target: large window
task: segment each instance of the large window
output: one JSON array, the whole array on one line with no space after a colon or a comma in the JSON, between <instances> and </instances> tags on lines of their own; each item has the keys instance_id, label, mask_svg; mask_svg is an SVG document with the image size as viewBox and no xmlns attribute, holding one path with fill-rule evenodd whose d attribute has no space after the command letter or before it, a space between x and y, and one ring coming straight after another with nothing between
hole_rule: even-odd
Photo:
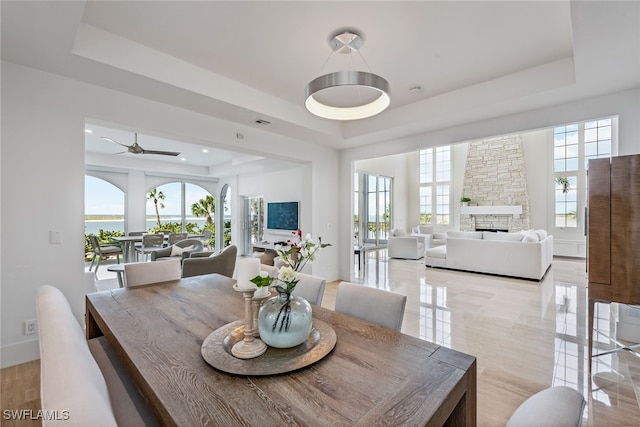
<instances>
[{"instance_id":1,"label":"large window","mask_svg":"<svg viewBox=\"0 0 640 427\"><path fill-rule=\"evenodd\" d=\"M245 247L248 255L250 255L250 250L253 244L258 243L264 240L265 216L264 198L260 196L261 197L249 197L245 198L245 220L248 225L245 229Z\"/></svg>"},{"instance_id":2,"label":"large window","mask_svg":"<svg viewBox=\"0 0 640 427\"><path fill-rule=\"evenodd\" d=\"M221 194L222 202L222 215L223 237L223 247L226 247L230 245L232 236L231 233L232 212L231 199L231 188L227 185L225 185L222 190Z\"/></svg>"},{"instance_id":3,"label":"large window","mask_svg":"<svg viewBox=\"0 0 640 427\"><path fill-rule=\"evenodd\" d=\"M450 191L451 169L451 146L438 147L420 150L419 157L419 168L420 182L419 192L420 224L450 224Z\"/></svg>"},{"instance_id":4,"label":"large window","mask_svg":"<svg viewBox=\"0 0 640 427\"><path fill-rule=\"evenodd\" d=\"M584 219L582 213L586 196L586 171L588 167L588 160L598 158L611 157L615 130L615 119L607 118L596 120L559 126L553 129L553 135L554 201L554 226L561 229L575 229L582 228Z\"/></svg>"},{"instance_id":5,"label":"large window","mask_svg":"<svg viewBox=\"0 0 640 427\"><path fill-rule=\"evenodd\" d=\"M125 227L124 220L124 192L112 184L99 178L85 175L85 234L92 234L99 236L105 232L117 232L124 234Z\"/></svg>"},{"instance_id":6,"label":"large window","mask_svg":"<svg viewBox=\"0 0 640 427\"><path fill-rule=\"evenodd\" d=\"M146 229L152 231L158 231L187 232L191 234L199 234L206 230L211 231L215 239L215 197L203 188L193 184L182 182L173 182L150 189L147 193Z\"/></svg>"}]
</instances>

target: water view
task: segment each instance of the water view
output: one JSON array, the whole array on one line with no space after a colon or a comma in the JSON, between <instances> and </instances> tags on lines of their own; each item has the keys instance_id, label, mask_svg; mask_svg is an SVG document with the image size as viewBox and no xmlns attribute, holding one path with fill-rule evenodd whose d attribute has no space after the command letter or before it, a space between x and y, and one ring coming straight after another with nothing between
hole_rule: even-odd
<instances>
[{"instance_id":1,"label":"water view","mask_svg":"<svg viewBox=\"0 0 640 427\"><path fill-rule=\"evenodd\" d=\"M100 229L107 231L119 231L124 232L124 218L121 216L99 215L87 215L85 218L85 234L94 234L98 235ZM201 230L206 222L204 218L191 217L186 217L186 221L189 223L196 223ZM180 216L160 216L161 223L174 222L180 222ZM155 227L157 224L155 217L147 217L145 231ZM129 230L132 231L144 231L142 230Z\"/></svg>"}]
</instances>

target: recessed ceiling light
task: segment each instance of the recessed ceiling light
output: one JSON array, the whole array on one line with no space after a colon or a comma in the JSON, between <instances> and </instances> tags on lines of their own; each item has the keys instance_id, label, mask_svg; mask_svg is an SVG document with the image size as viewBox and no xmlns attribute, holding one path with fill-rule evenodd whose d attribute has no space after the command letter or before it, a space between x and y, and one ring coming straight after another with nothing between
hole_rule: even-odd
<instances>
[{"instance_id":1,"label":"recessed ceiling light","mask_svg":"<svg viewBox=\"0 0 640 427\"><path fill-rule=\"evenodd\" d=\"M85 129L85 133L91 134L93 131L90 129Z\"/></svg>"},{"instance_id":2,"label":"recessed ceiling light","mask_svg":"<svg viewBox=\"0 0 640 427\"><path fill-rule=\"evenodd\" d=\"M203 154L204 153L208 153L208 149L202 149Z\"/></svg>"},{"instance_id":3,"label":"recessed ceiling light","mask_svg":"<svg viewBox=\"0 0 640 427\"><path fill-rule=\"evenodd\" d=\"M179 160L183 161L186 161L186 158L183 157Z\"/></svg>"}]
</instances>

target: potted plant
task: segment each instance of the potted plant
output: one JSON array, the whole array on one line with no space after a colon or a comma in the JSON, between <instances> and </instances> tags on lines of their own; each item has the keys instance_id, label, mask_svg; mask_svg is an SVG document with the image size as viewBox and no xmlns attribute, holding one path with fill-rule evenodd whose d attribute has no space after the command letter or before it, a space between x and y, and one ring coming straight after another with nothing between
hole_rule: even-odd
<instances>
[{"instance_id":1,"label":"potted plant","mask_svg":"<svg viewBox=\"0 0 640 427\"><path fill-rule=\"evenodd\" d=\"M569 192L570 188L570 183L567 177L558 176L555 180L557 184L561 186L563 194L567 194Z\"/></svg>"},{"instance_id":2,"label":"potted plant","mask_svg":"<svg viewBox=\"0 0 640 427\"><path fill-rule=\"evenodd\" d=\"M464 206L468 206L468 204L471 200L470 198L466 197L461 197L461 199L460 199L463 207Z\"/></svg>"}]
</instances>

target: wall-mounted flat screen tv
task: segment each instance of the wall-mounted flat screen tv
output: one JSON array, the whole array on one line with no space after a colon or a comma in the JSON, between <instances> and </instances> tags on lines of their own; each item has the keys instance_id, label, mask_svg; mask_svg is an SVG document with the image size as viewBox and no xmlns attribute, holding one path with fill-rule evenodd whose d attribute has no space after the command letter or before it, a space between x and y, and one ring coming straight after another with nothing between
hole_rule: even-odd
<instances>
[{"instance_id":1,"label":"wall-mounted flat screen tv","mask_svg":"<svg viewBox=\"0 0 640 427\"><path fill-rule=\"evenodd\" d=\"M267 202L267 230L296 231L299 227L299 202L295 201L296 202Z\"/></svg>"}]
</instances>

